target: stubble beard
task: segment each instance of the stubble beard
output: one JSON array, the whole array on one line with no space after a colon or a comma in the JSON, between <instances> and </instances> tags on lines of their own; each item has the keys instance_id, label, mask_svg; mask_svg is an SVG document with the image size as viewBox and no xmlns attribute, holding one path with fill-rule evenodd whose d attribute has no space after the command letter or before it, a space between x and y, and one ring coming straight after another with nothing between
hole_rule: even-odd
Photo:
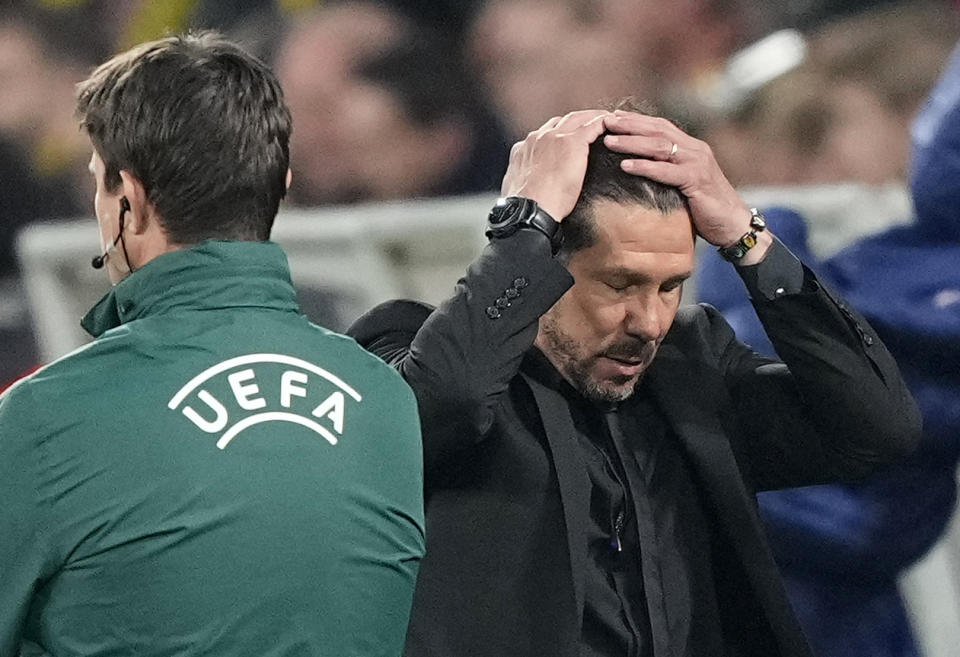
<instances>
[{"instance_id":1,"label":"stubble beard","mask_svg":"<svg viewBox=\"0 0 960 657\"><path fill-rule=\"evenodd\" d=\"M600 380L591 374L591 365L601 356L584 354L578 342L563 331L549 314L541 317L540 330L543 350L560 372L583 397L593 402L608 403L617 403L628 399L635 391L645 372L631 376L616 376ZM625 350L621 348L620 353L624 355Z\"/></svg>"}]
</instances>

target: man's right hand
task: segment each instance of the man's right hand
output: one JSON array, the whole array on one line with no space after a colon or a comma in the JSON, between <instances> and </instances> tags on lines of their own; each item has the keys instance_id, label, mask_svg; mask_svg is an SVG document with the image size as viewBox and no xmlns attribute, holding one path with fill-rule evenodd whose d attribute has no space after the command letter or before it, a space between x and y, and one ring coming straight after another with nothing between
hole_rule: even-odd
<instances>
[{"instance_id":1,"label":"man's right hand","mask_svg":"<svg viewBox=\"0 0 960 657\"><path fill-rule=\"evenodd\" d=\"M584 110L570 113L562 117L554 117L512 147L509 165L501 186L501 196L520 196L532 199L559 223L574 209L581 191L586 169L590 145L605 131L604 118L613 114L605 110Z\"/></svg>"}]
</instances>

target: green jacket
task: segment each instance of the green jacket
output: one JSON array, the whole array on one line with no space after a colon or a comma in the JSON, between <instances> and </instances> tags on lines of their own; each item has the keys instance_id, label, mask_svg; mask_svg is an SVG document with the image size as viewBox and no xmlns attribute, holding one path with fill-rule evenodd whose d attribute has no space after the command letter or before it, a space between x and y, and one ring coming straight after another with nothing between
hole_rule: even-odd
<instances>
[{"instance_id":1,"label":"green jacket","mask_svg":"<svg viewBox=\"0 0 960 657\"><path fill-rule=\"evenodd\" d=\"M299 313L283 250L269 242L208 242L155 259L120 283L82 321L97 339L12 387L0 400L0 657L30 654L91 657L101 655L397 656L401 653L419 563L424 551L421 444L415 397L396 372L346 338L313 325Z\"/></svg>"}]
</instances>

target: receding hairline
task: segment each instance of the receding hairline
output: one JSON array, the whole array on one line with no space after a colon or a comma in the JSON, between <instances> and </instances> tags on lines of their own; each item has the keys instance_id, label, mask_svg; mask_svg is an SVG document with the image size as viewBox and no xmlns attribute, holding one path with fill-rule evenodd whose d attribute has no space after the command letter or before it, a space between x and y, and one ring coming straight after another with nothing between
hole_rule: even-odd
<instances>
[{"instance_id":1,"label":"receding hairline","mask_svg":"<svg viewBox=\"0 0 960 657\"><path fill-rule=\"evenodd\" d=\"M561 251L567 257L579 251L594 245L597 239L597 206L605 205L623 207L631 207L658 215L662 218L667 219L679 213L683 213L690 226L692 236L695 243L697 233L687 204L674 208L667 209L656 207L656 205L636 198L617 199L606 196L595 196L578 204L576 217L573 222L568 221L573 213L562 224L567 230L574 229L578 233L577 239L573 241L574 248L569 248L571 240L565 240L565 244Z\"/></svg>"}]
</instances>

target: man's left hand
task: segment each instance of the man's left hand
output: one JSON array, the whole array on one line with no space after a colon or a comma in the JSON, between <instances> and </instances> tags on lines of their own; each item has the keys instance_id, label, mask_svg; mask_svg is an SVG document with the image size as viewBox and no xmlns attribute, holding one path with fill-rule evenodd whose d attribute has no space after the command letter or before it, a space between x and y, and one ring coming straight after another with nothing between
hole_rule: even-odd
<instances>
[{"instance_id":1,"label":"man's left hand","mask_svg":"<svg viewBox=\"0 0 960 657\"><path fill-rule=\"evenodd\" d=\"M687 197L692 220L697 231L705 240L717 246L728 246L737 242L749 229L751 216L749 208L723 174L709 145L688 135L667 119L619 110L604 120L605 128L611 133L604 138L605 145L613 151L638 156L638 159L626 159L621 163L624 171L676 187ZM766 252L767 236L748 255L750 261L758 260Z\"/></svg>"}]
</instances>

